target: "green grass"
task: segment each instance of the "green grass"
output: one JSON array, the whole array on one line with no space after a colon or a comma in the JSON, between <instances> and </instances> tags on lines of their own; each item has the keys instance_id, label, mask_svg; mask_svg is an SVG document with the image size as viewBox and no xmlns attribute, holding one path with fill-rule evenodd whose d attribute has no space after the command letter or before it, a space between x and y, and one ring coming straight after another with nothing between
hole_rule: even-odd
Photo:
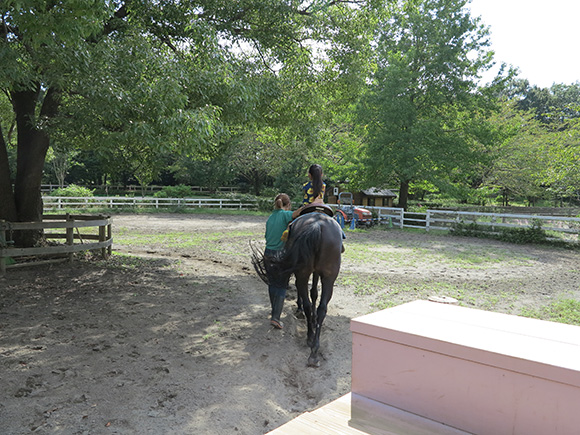
<instances>
[{"instance_id":1,"label":"green grass","mask_svg":"<svg viewBox=\"0 0 580 435\"><path fill-rule=\"evenodd\" d=\"M124 245L130 247L141 247L159 245L178 249L199 246L206 246L208 250L219 252L221 249L217 243L225 237L246 240L252 237L262 237L261 233L250 231L238 231L203 233L181 232L169 232L157 234L144 233L137 233L124 227L116 229L115 238L115 244Z\"/></svg>"},{"instance_id":2,"label":"green grass","mask_svg":"<svg viewBox=\"0 0 580 435\"><path fill-rule=\"evenodd\" d=\"M395 244L389 242L381 243L362 242L349 240L347 249L344 255L345 259L358 263L373 264L387 263L391 265L414 267L418 264L426 261L444 267L450 267L462 269L483 269L496 267L502 264L519 265L525 265L530 264L532 258L524 254L515 255L511 251L494 247L471 246L467 245L451 250L444 246L439 247L435 246L419 246Z\"/></svg>"},{"instance_id":3,"label":"green grass","mask_svg":"<svg viewBox=\"0 0 580 435\"><path fill-rule=\"evenodd\" d=\"M554 302L553 302L548 305L538 309L530 309L524 308L521 313L523 316L552 321L562 323L580 326L580 301L572 299L566 299L562 298Z\"/></svg>"}]
</instances>

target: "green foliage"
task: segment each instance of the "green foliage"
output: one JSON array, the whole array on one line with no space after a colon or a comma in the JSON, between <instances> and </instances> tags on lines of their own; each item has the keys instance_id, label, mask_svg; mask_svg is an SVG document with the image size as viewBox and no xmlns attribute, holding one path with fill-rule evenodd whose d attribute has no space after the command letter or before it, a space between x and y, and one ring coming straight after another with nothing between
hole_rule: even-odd
<instances>
[{"instance_id":1,"label":"green foliage","mask_svg":"<svg viewBox=\"0 0 580 435\"><path fill-rule=\"evenodd\" d=\"M521 244L541 244L547 242L547 233L542 229L540 224L534 223L531 227L522 229L516 228L501 229L501 233L498 239L507 242Z\"/></svg>"},{"instance_id":2,"label":"green foliage","mask_svg":"<svg viewBox=\"0 0 580 435\"><path fill-rule=\"evenodd\" d=\"M181 156L170 165L169 169L178 183L193 186L202 186L216 191L218 187L231 185L234 180L234 171L227 154L204 160L200 159L195 159L185 156Z\"/></svg>"},{"instance_id":3,"label":"green foliage","mask_svg":"<svg viewBox=\"0 0 580 435\"><path fill-rule=\"evenodd\" d=\"M64 149L91 150L101 166L101 174L90 174L101 181L137 179L142 187L153 181L180 156L195 161L206 160L238 148L231 145L239 138L247 139L245 146L259 141L257 149L242 148L241 154L230 153L232 163L244 165L240 171L257 194L264 182L270 182L286 157L296 153L305 159L320 150L320 131L331 122L334 115L357 95L368 67L368 22L372 21L371 2L301 2L250 0L227 2L214 0L156 1L126 1L56 2L22 0L2 3L0 88L6 96L25 91L28 104L7 106L1 103L1 134L7 131L4 108L15 109L26 106L28 113L19 113L20 119L30 118L29 131L17 131L19 137L41 136L43 149L31 153L39 162L27 165L19 163L16 168L41 168L51 138ZM39 189L40 169L34 174L17 174L16 181L33 180L27 190ZM12 193L11 183L3 181L0 192ZM25 196L35 198L39 192L26 191ZM61 179L68 168L60 164ZM271 146L279 146L283 152L270 151ZM16 188L18 195L25 190Z\"/></svg>"},{"instance_id":4,"label":"green foliage","mask_svg":"<svg viewBox=\"0 0 580 435\"><path fill-rule=\"evenodd\" d=\"M94 189L90 189L82 186L78 186L74 184L72 184L64 188L60 188L53 190L50 194L50 196L59 197L94 197Z\"/></svg>"},{"instance_id":5,"label":"green foliage","mask_svg":"<svg viewBox=\"0 0 580 435\"><path fill-rule=\"evenodd\" d=\"M487 130L484 115L490 106L485 94L477 91L476 85L479 73L490 65L491 56L487 49L487 29L470 16L463 0L408 0L387 3L388 16L380 22L377 32L376 70L371 79L371 83L358 108L359 120L365 127L367 138L366 161L368 184L383 185L395 177L404 188L411 181L427 180L431 182L448 177L455 171L466 170L472 167L483 150L477 145ZM403 188L399 200L401 207L406 207L406 192Z\"/></svg>"},{"instance_id":6,"label":"green foliage","mask_svg":"<svg viewBox=\"0 0 580 435\"><path fill-rule=\"evenodd\" d=\"M301 187L307 180L305 175L309 166L308 163L298 156L294 156L283 160L281 168L274 180L273 187L273 191L271 191L272 198L279 193L284 193L288 194L290 198L296 201L301 199L302 193ZM323 165L324 171L328 170ZM294 204L295 208L298 204Z\"/></svg>"},{"instance_id":7,"label":"green foliage","mask_svg":"<svg viewBox=\"0 0 580 435\"><path fill-rule=\"evenodd\" d=\"M164 187L159 191L154 194L154 197L161 198L190 198L192 195L192 190L190 186L182 185L175 186L168 186Z\"/></svg>"}]
</instances>

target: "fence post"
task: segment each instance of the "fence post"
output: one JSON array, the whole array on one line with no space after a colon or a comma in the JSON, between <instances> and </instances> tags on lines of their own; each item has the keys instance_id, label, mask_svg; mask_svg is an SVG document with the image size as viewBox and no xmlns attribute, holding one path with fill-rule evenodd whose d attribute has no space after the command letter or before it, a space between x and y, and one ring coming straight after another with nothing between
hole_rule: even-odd
<instances>
[{"instance_id":1,"label":"fence post","mask_svg":"<svg viewBox=\"0 0 580 435\"><path fill-rule=\"evenodd\" d=\"M110 219L110 217L108 217L107 233L107 240L111 240L112 236L112 225ZM112 254L112 244L110 244L107 249L108 256L109 258Z\"/></svg>"},{"instance_id":2,"label":"fence post","mask_svg":"<svg viewBox=\"0 0 580 435\"><path fill-rule=\"evenodd\" d=\"M401 208L400 211L400 228L403 229L404 229L404 209Z\"/></svg>"},{"instance_id":3,"label":"fence post","mask_svg":"<svg viewBox=\"0 0 580 435\"><path fill-rule=\"evenodd\" d=\"M0 249L4 249L7 247L6 238L5 234L6 228L4 224L5 220L0 220ZM0 276L1 276L5 275L6 271L6 259L7 258L2 255L0 255Z\"/></svg>"},{"instance_id":4,"label":"fence post","mask_svg":"<svg viewBox=\"0 0 580 435\"><path fill-rule=\"evenodd\" d=\"M429 232L430 230L430 222L431 218L430 214L430 210L426 210L426 231Z\"/></svg>"},{"instance_id":5,"label":"fence post","mask_svg":"<svg viewBox=\"0 0 580 435\"><path fill-rule=\"evenodd\" d=\"M67 225L66 232L66 244L70 246L74 246L74 219L73 220L68 212L66 215L66 221L68 222L72 222L73 224L69 228ZM68 253L69 262L73 262L73 252Z\"/></svg>"},{"instance_id":6,"label":"fence post","mask_svg":"<svg viewBox=\"0 0 580 435\"><path fill-rule=\"evenodd\" d=\"M106 241L106 225L100 225L99 228L99 243L102 243ZM101 247L101 254L102 256L106 261L107 257L107 248L103 247L102 249ZM100 220L106 218L102 215L99 216Z\"/></svg>"}]
</instances>

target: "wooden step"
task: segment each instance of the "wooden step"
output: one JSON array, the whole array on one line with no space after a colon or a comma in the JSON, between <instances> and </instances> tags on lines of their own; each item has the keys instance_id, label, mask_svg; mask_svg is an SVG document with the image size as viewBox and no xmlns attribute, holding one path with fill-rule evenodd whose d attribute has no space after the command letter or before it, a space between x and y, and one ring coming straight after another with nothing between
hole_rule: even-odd
<instances>
[{"instance_id":1,"label":"wooden step","mask_svg":"<svg viewBox=\"0 0 580 435\"><path fill-rule=\"evenodd\" d=\"M330 403L313 411L305 413L269 433L275 435L294 435L298 434L311 435L339 435L343 434L390 435L458 435L466 433L436 422L358 395L349 393Z\"/></svg>"}]
</instances>

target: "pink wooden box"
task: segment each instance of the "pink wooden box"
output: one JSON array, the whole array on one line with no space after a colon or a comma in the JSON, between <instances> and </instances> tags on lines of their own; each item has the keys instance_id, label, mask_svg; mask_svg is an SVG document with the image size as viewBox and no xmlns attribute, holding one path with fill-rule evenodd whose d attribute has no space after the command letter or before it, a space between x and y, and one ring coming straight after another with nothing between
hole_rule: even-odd
<instances>
[{"instance_id":1,"label":"pink wooden box","mask_svg":"<svg viewBox=\"0 0 580 435\"><path fill-rule=\"evenodd\" d=\"M480 434L580 434L580 327L424 301L417 301L353 319L351 323L353 339L352 374L352 392L394 407L470 432Z\"/></svg>"}]
</instances>

